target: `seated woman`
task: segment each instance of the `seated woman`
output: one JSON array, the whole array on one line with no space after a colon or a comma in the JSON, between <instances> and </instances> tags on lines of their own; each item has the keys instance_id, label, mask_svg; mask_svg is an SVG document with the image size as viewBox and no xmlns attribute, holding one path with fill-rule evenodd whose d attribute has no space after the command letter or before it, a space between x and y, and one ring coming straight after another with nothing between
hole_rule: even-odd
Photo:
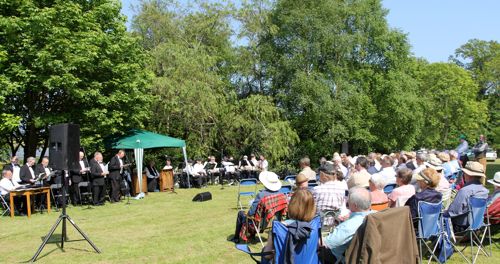
<instances>
[{"instance_id":1,"label":"seated woman","mask_svg":"<svg viewBox=\"0 0 500 264\"><path fill-rule=\"evenodd\" d=\"M386 194L385 194L383 190L386 184L385 180L384 179L381 174L376 173L372 175L369 181L369 186L371 198L371 204L373 205L378 204L382 204L388 202L388 198Z\"/></svg>"},{"instance_id":2,"label":"seated woman","mask_svg":"<svg viewBox=\"0 0 500 264\"><path fill-rule=\"evenodd\" d=\"M283 222L286 226L295 225L298 227L293 229L289 229L289 233L295 231L294 237L299 239L306 240L309 238L310 228L309 223L316 215L316 208L313 195L309 190L305 189L298 189L294 194L291 199L288 206L288 219ZM272 234L270 233L266 246L263 248L263 252L273 251L274 249ZM271 259L273 258L272 254L265 257Z\"/></svg>"},{"instance_id":3,"label":"seated woman","mask_svg":"<svg viewBox=\"0 0 500 264\"><path fill-rule=\"evenodd\" d=\"M296 178L295 181L295 185L294 189L297 190L304 189L302 190L307 190L308 188L308 178L303 174L299 173Z\"/></svg>"},{"instance_id":4,"label":"seated woman","mask_svg":"<svg viewBox=\"0 0 500 264\"><path fill-rule=\"evenodd\" d=\"M403 206L407 199L415 194L415 190L414 186L410 184L412 177L412 170L407 168L403 168L398 171L396 177L396 182L398 187L393 190L388 196L389 202L389 207L397 207L397 202L399 198L402 203L400 206Z\"/></svg>"},{"instance_id":5,"label":"seated woman","mask_svg":"<svg viewBox=\"0 0 500 264\"><path fill-rule=\"evenodd\" d=\"M418 202L423 201L431 203L437 203L441 202L442 198L442 194L434 189L438 186L440 180L440 176L437 171L431 168L428 168L423 170L418 174L414 176L421 191L409 198L405 205L410 207L410 210L412 218L416 218L418 215Z\"/></svg>"}]
</instances>

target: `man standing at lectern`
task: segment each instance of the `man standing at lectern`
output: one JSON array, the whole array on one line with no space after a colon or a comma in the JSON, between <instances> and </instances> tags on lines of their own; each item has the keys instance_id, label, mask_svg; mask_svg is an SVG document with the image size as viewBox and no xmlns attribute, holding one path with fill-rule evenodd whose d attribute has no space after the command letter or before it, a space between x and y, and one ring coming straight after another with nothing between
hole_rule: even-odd
<instances>
[{"instance_id":1,"label":"man standing at lectern","mask_svg":"<svg viewBox=\"0 0 500 264\"><path fill-rule=\"evenodd\" d=\"M108 165L110 183L111 185L111 196L110 198L112 203L115 202L120 202L120 187L121 175L123 171L123 160L122 160L125 155L125 154L124 150L119 150L117 154L112 158Z\"/></svg>"}]
</instances>

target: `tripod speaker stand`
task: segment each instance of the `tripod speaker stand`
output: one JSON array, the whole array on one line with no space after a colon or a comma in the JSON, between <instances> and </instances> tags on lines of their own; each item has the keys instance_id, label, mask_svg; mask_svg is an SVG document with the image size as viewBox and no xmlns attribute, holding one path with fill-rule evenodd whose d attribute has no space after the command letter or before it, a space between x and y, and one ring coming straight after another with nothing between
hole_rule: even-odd
<instances>
[{"instance_id":1,"label":"tripod speaker stand","mask_svg":"<svg viewBox=\"0 0 500 264\"><path fill-rule=\"evenodd\" d=\"M96 246L66 213L66 192L68 184L66 180L66 176L71 169L79 168L80 132L79 125L71 124L60 124L58 125L53 125L50 129L49 143L50 149L50 164L52 168L61 172L62 190L62 210L61 214L46 236L35 254L30 261L35 262L39 255L50 239L61 222L62 224L61 247L62 250L64 247L64 242L69 242L67 237L66 222L67 220L76 229L93 248L98 253L102 253Z\"/></svg>"},{"instance_id":2,"label":"tripod speaker stand","mask_svg":"<svg viewBox=\"0 0 500 264\"><path fill-rule=\"evenodd\" d=\"M62 194L62 212L56 222L52 227L49 232L45 237L44 240L33 257L32 256L31 262L35 262L45 246L54 233L58 226L62 223L61 247L62 250L64 247L64 242L68 240L67 236L66 223L66 219L76 229L93 248L97 253L102 253L99 249L89 238L77 225L70 217L66 212L66 190L67 184L65 178L65 172L64 169L61 173L63 183Z\"/></svg>"}]
</instances>

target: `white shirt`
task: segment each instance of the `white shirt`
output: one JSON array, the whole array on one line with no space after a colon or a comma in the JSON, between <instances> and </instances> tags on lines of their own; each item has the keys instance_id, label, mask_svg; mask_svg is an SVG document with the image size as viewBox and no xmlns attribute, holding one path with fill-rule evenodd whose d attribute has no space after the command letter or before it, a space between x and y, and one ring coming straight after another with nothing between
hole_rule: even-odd
<instances>
[{"instance_id":1,"label":"white shirt","mask_svg":"<svg viewBox=\"0 0 500 264\"><path fill-rule=\"evenodd\" d=\"M201 164L196 163L193 167L193 170L192 168L193 175L199 175L201 173L206 174L205 169L204 171L204 166L205 165Z\"/></svg>"},{"instance_id":2,"label":"white shirt","mask_svg":"<svg viewBox=\"0 0 500 264\"><path fill-rule=\"evenodd\" d=\"M396 173L393 167L384 167L379 173L382 177L385 180L386 184L395 184L396 182Z\"/></svg>"},{"instance_id":3,"label":"white shirt","mask_svg":"<svg viewBox=\"0 0 500 264\"><path fill-rule=\"evenodd\" d=\"M5 195L9 193L11 191L20 186L18 183L13 180L12 181L6 178L4 178L0 180L0 191L1 195Z\"/></svg>"},{"instance_id":4,"label":"white shirt","mask_svg":"<svg viewBox=\"0 0 500 264\"><path fill-rule=\"evenodd\" d=\"M12 179L13 181L18 183L21 182L20 175L20 167L18 166L13 166L13 175Z\"/></svg>"},{"instance_id":5,"label":"white shirt","mask_svg":"<svg viewBox=\"0 0 500 264\"><path fill-rule=\"evenodd\" d=\"M169 165L165 165L162 170L172 170L173 168L173 167Z\"/></svg>"},{"instance_id":6,"label":"white shirt","mask_svg":"<svg viewBox=\"0 0 500 264\"><path fill-rule=\"evenodd\" d=\"M258 163L260 164L259 166L262 171L267 171L268 169L268 161L266 160L262 160Z\"/></svg>"},{"instance_id":7,"label":"white shirt","mask_svg":"<svg viewBox=\"0 0 500 264\"><path fill-rule=\"evenodd\" d=\"M32 167L28 165L29 170L32 176L32 179L35 179L36 178L35 175L34 171Z\"/></svg>"},{"instance_id":8,"label":"white shirt","mask_svg":"<svg viewBox=\"0 0 500 264\"><path fill-rule=\"evenodd\" d=\"M121 158L117 158L119 159L120 167L120 174L124 173L123 172L123 162Z\"/></svg>"},{"instance_id":9,"label":"white shirt","mask_svg":"<svg viewBox=\"0 0 500 264\"><path fill-rule=\"evenodd\" d=\"M81 169L82 170L86 169L85 164L83 160L80 160L79 162Z\"/></svg>"}]
</instances>

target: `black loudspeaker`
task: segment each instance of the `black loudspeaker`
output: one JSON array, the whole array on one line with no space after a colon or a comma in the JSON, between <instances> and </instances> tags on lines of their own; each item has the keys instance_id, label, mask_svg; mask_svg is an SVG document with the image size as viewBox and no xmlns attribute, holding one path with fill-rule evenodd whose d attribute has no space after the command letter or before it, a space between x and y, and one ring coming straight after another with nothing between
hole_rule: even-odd
<instances>
[{"instance_id":1,"label":"black loudspeaker","mask_svg":"<svg viewBox=\"0 0 500 264\"><path fill-rule=\"evenodd\" d=\"M202 192L204 193L199 193L191 200L194 202L200 202L207 201L212 199L212 194L209 192Z\"/></svg>"},{"instance_id":2,"label":"black loudspeaker","mask_svg":"<svg viewBox=\"0 0 500 264\"><path fill-rule=\"evenodd\" d=\"M51 126L49 140L49 155L50 153L49 166L55 170L80 170L79 162L80 140L80 129L79 125L73 124L59 124Z\"/></svg>"}]
</instances>

